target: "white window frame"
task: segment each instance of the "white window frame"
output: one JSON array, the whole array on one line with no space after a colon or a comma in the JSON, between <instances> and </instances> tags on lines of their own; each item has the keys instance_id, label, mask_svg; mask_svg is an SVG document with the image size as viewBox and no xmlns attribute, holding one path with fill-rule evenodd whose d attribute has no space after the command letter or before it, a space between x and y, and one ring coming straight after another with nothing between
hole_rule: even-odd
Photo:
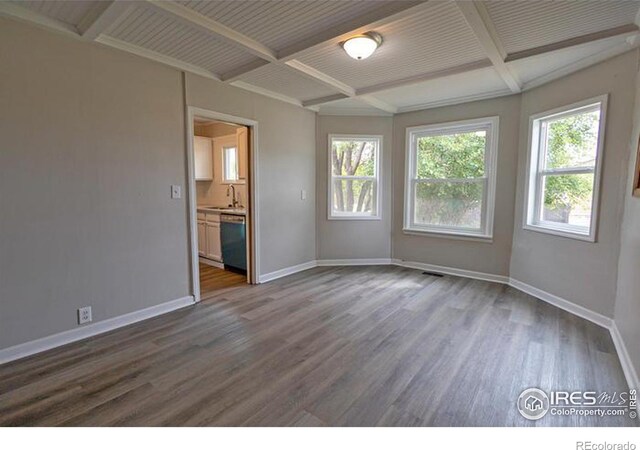
<instances>
[{"instance_id":1,"label":"white window frame","mask_svg":"<svg viewBox=\"0 0 640 450\"><path fill-rule=\"evenodd\" d=\"M328 201L327 205L328 215L328 220L381 220L381 195L382 173L381 166L383 146L382 147L383 136L376 135L328 134ZM332 165L332 145L334 140L369 141L376 141L376 149L374 157L375 171L374 176L337 176L333 174ZM333 211L333 204L335 179L371 180L375 180L376 184L376 200L373 214L354 212L349 212L337 213Z\"/></svg>"},{"instance_id":2,"label":"white window frame","mask_svg":"<svg viewBox=\"0 0 640 450\"><path fill-rule=\"evenodd\" d=\"M240 181L239 176L239 153L237 145L227 145L222 147L222 177L224 183L237 183ZM227 167L228 163L227 150L234 149L235 151L235 157L236 175L239 177L235 179L229 179L227 176Z\"/></svg>"},{"instance_id":3,"label":"white window frame","mask_svg":"<svg viewBox=\"0 0 640 450\"><path fill-rule=\"evenodd\" d=\"M523 228L527 230L586 241L591 242L596 242L598 223L598 213L601 179L601 171L603 154L608 94L598 96L530 116L529 125L527 172L527 182L525 188L525 198ZM595 165L593 169L577 168L569 168L541 170L546 154L546 149L541 149L543 128L542 123L550 119L556 119L599 108L600 108L600 116ZM594 186L589 233L585 232L584 228L573 225L556 223L539 219L542 205L542 176L552 173L575 174L594 173Z\"/></svg>"},{"instance_id":4,"label":"white window frame","mask_svg":"<svg viewBox=\"0 0 640 450\"><path fill-rule=\"evenodd\" d=\"M408 234L430 235L436 237L445 237L487 241L491 241L493 237L493 230L495 203L496 176L499 136L499 116L487 117L460 121L412 127L406 128L405 177L404 218L403 233ZM413 178L416 172L417 144L418 138L478 131L486 130L486 143L484 159L485 167L483 180L485 184L481 216L481 226L479 230L467 228L417 224L414 221L415 185L419 182L451 182L477 180L477 178L461 179L423 179Z\"/></svg>"}]
</instances>

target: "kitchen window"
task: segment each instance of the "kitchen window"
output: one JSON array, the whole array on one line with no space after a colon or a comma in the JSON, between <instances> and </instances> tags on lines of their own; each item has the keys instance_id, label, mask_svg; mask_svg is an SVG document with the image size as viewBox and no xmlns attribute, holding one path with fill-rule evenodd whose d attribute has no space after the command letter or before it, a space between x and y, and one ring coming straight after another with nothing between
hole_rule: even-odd
<instances>
[{"instance_id":1,"label":"kitchen window","mask_svg":"<svg viewBox=\"0 0 640 450\"><path fill-rule=\"evenodd\" d=\"M487 240L492 239L498 141L498 116L433 125L411 127L406 130L406 152L404 232L408 234L426 234Z\"/></svg>"},{"instance_id":2,"label":"kitchen window","mask_svg":"<svg viewBox=\"0 0 640 450\"><path fill-rule=\"evenodd\" d=\"M329 220L375 220L380 219L380 166L382 147L382 136L329 135L329 162L328 216Z\"/></svg>"},{"instance_id":3,"label":"kitchen window","mask_svg":"<svg viewBox=\"0 0 640 450\"><path fill-rule=\"evenodd\" d=\"M223 167L224 175L223 173L224 182L235 182L239 180L238 171L238 154L237 147L233 146L223 147Z\"/></svg>"},{"instance_id":4,"label":"kitchen window","mask_svg":"<svg viewBox=\"0 0 640 450\"><path fill-rule=\"evenodd\" d=\"M565 107L535 115L530 118L530 148L528 166L528 179L524 228L531 230L594 242L596 237L597 213L607 97L602 96Z\"/></svg>"}]
</instances>

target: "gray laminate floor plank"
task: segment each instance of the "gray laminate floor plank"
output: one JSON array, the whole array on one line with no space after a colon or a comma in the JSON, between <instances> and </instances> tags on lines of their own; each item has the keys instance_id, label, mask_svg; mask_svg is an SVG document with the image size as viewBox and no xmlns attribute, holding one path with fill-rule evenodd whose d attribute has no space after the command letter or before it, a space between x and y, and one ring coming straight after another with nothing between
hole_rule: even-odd
<instances>
[{"instance_id":1,"label":"gray laminate floor plank","mask_svg":"<svg viewBox=\"0 0 640 450\"><path fill-rule=\"evenodd\" d=\"M411 269L392 266L365 267L320 267L257 286L232 285L199 304L37 355L0 366L0 425L129 426L542 426L632 426L636 423L625 417L546 416L537 422L525 420L516 409L517 396L527 387L618 392L628 389L609 331L512 288L494 283L450 276L436 277Z\"/></svg>"}]
</instances>

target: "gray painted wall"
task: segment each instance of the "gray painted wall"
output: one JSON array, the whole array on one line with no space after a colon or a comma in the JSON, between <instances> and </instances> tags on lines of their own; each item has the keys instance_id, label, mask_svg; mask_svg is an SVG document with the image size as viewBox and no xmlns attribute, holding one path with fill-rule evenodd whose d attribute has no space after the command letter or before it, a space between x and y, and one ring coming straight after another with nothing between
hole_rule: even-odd
<instances>
[{"instance_id":1,"label":"gray painted wall","mask_svg":"<svg viewBox=\"0 0 640 450\"><path fill-rule=\"evenodd\" d=\"M280 269L315 260L316 246L316 225L315 214L316 202L315 179L315 113L289 104L191 74L187 74L187 105L259 121L258 151L259 179L258 189L260 200L260 231L261 273L266 274ZM307 200L301 200L301 190L307 190Z\"/></svg>"},{"instance_id":2,"label":"gray painted wall","mask_svg":"<svg viewBox=\"0 0 640 450\"><path fill-rule=\"evenodd\" d=\"M518 169L517 199L514 221L515 225L511 263L511 277L607 316L613 318L616 287L618 258L620 243L620 225L626 188L628 152L634 102L635 80L637 57L635 52L630 52L522 94L522 107L520 125L520 153ZM606 93L610 93L609 97L603 156L603 173L600 198L599 223L597 242L591 243L522 229L524 185L528 147L529 117L534 114Z\"/></svg>"},{"instance_id":3,"label":"gray painted wall","mask_svg":"<svg viewBox=\"0 0 640 450\"><path fill-rule=\"evenodd\" d=\"M402 260L440 265L499 275L508 275L512 240L514 196L516 181L517 153L520 106L520 95L494 99L421 111L399 114L394 117L393 147L393 257ZM404 183L405 159L405 133L407 127L463 120L491 116L500 116L496 195L493 242L486 242L438 237L407 235L403 233Z\"/></svg>"},{"instance_id":4,"label":"gray painted wall","mask_svg":"<svg viewBox=\"0 0 640 450\"><path fill-rule=\"evenodd\" d=\"M621 230L621 246L618 267L617 292L615 307L615 322L622 336L637 373L640 373L640 279L639 275L640 249L640 198L631 196L633 183L638 139L640 132L640 77L636 82L636 94L634 120L633 119L634 129L627 147L629 156L628 163L629 168L627 182L624 186L625 201L624 214Z\"/></svg>"},{"instance_id":5,"label":"gray painted wall","mask_svg":"<svg viewBox=\"0 0 640 450\"><path fill-rule=\"evenodd\" d=\"M391 258L391 211L392 149L393 117L333 116L317 116L317 126L316 185L318 194L316 215L317 223L317 260L336 259ZM328 134L349 134L382 135L381 192L381 220L328 220L328 181Z\"/></svg>"},{"instance_id":6,"label":"gray painted wall","mask_svg":"<svg viewBox=\"0 0 640 450\"><path fill-rule=\"evenodd\" d=\"M186 201L170 199L170 184L185 185L186 175L181 72L127 54L65 37L0 18L0 146L0 349L76 327L76 308L91 304L95 322L189 295L189 279Z\"/></svg>"},{"instance_id":7,"label":"gray painted wall","mask_svg":"<svg viewBox=\"0 0 640 450\"><path fill-rule=\"evenodd\" d=\"M96 322L190 295L187 195L178 201L170 199L170 184L187 185L182 74L175 69L109 48L64 37L13 21L0 19L0 145L0 349L75 328L77 307L91 305ZM190 105L259 120L262 274L315 259L315 113L201 77L188 76L186 89ZM307 189L307 201L300 200L300 189Z\"/></svg>"}]
</instances>

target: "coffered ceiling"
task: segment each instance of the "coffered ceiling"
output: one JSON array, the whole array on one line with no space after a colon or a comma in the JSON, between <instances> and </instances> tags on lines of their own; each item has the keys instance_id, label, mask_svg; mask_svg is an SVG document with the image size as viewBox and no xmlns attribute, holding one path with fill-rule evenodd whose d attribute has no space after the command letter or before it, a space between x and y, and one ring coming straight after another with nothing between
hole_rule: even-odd
<instances>
[{"instance_id":1,"label":"coffered ceiling","mask_svg":"<svg viewBox=\"0 0 640 450\"><path fill-rule=\"evenodd\" d=\"M326 0L118 1L49 1L0 1L0 14L39 25L78 38L114 47L194 73L328 114L389 114L511 94L526 90L629 50L639 45L637 20L640 3L636 1L434 1ZM383 44L370 58L360 61L349 58L339 45L346 37L367 31L376 31L383 36Z\"/></svg>"}]
</instances>

